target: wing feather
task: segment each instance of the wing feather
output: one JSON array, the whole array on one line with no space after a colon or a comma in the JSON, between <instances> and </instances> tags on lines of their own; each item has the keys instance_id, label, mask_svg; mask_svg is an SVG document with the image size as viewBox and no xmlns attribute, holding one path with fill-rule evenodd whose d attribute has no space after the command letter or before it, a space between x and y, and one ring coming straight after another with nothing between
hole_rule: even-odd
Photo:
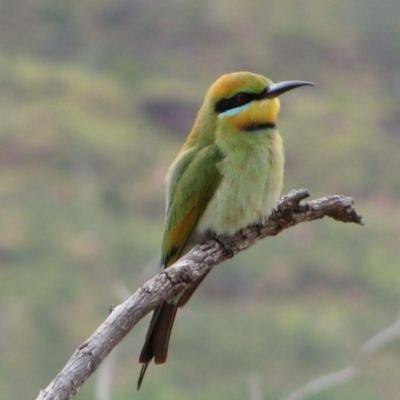
<instances>
[{"instance_id":1,"label":"wing feather","mask_svg":"<svg viewBox=\"0 0 400 400\"><path fill-rule=\"evenodd\" d=\"M223 156L215 144L211 144L200 149L192 149L183 153L182 158L177 161L173 166L168 179L169 183L167 195L167 210L164 237L163 240L161 260L162 264L165 268L172 264L181 256L185 246L194 230L196 225L214 194L221 180L221 175L218 169L218 163L222 160Z\"/></svg>"}]
</instances>

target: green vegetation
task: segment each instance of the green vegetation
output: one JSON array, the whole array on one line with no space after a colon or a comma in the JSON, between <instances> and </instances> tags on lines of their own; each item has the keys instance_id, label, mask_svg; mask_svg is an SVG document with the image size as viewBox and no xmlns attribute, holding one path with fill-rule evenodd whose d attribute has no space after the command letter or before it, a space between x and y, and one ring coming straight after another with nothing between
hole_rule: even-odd
<instances>
[{"instance_id":1,"label":"green vegetation","mask_svg":"<svg viewBox=\"0 0 400 400\"><path fill-rule=\"evenodd\" d=\"M313 197L340 193L352 196L367 225L363 228L327 220L300 226L265 241L213 271L191 303L177 318L167 366L150 368L141 391L136 394L137 360L148 321L141 323L117 349L111 399L249 399L249 379L259 381L264 400L281 398L310 379L352 363L361 343L391 323L397 315L400 280L399 212L400 190L400 116L400 37L398 0L356 0L352 2L305 0L300 2L222 1L185 2L21 0L2 0L0 8L0 399L15 400L33 398L59 371L77 346L107 317L109 305L118 303L155 272L164 219L164 175L190 127L207 86L222 73L245 69L264 74L275 80L300 79L315 81L318 86L283 97L280 129L285 142L287 162L284 192L301 187L310 189ZM348 384L315 395L312 400L364 399L393 399L398 398L399 342L381 350L358 378ZM92 399L98 372L75 397L80 400Z\"/></svg>"}]
</instances>

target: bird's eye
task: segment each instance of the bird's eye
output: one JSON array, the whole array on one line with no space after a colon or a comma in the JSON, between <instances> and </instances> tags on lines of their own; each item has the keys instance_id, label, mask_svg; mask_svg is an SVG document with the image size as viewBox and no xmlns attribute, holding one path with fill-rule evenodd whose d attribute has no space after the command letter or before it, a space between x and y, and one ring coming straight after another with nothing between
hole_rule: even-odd
<instances>
[{"instance_id":1,"label":"bird's eye","mask_svg":"<svg viewBox=\"0 0 400 400\"><path fill-rule=\"evenodd\" d=\"M247 94L245 93L240 93L236 95L236 101L240 103L244 103L248 101L249 98Z\"/></svg>"}]
</instances>

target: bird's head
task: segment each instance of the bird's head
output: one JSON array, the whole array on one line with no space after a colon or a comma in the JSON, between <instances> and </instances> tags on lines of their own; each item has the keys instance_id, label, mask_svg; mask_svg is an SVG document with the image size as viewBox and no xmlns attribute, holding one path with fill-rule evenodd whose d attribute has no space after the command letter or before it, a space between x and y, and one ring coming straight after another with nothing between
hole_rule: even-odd
<instances>
[{"instance_id":1,"label":"bird's head","mask_svg":"<svg viewBox=\"0 0 400 400\"><path fill-rule=\"evenodd\" d=\"M215 140L216 131L227 133L232 132L242 132L255 133L275 126L280 107L278 96L288 91L298 87L315 84L304 81L287 81L274 84L270 79L254 73L242 71L223 75L211 85L206 95L203 105L200 110L187 144L188 148L195 144L208 143Z\"/></svg>"},{"instance_id":2,"label":"bird's head","mask_svg":"<svg viewBox=\"0 0 400 400\"><path fill-rule=\"evenodd\" d=\"M248 72L237 72L221 76L210 88L205 98L212 102L218 122L229 125L237 130L250 132L275 126L280 107L278 96L286 92L295 88L307 85L313 85L313 83L304 81L288 81L275 84L269 79L261 75Z\"/></svg>"}]
</instances>

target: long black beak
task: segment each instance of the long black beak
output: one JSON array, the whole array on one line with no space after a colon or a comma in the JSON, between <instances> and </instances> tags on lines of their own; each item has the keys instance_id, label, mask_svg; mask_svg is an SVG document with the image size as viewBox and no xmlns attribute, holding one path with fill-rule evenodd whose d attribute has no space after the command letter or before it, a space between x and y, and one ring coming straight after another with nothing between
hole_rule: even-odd
<instances>
[{"instance_id":1,"label":"long black beak","mask_svg":"<svg viewBox=\"0 0 400 400\"><path fill-rule=\"evenodd\" d=\"M268 98L274 98L290 90L303 86L315 86L315 84L311 82L305 81L283 81L285 82L281 82L274 84L270 85L267 89L266 96Z\"/></svg>"}]
</instances>

